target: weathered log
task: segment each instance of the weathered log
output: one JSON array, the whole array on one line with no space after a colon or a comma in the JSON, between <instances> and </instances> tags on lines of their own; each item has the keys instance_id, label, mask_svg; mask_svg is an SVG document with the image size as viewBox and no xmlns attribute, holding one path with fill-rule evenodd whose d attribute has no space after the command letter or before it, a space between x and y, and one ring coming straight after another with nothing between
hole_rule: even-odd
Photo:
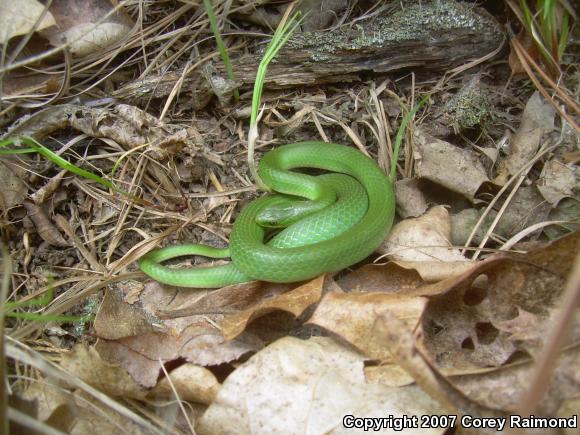
<instances>
[{"instance_id":1,"label":"weathered log","mask_svg":"<svg viewBox=\"0 0 580 435\"><path fill-rule=\"evenodd\" d=\"M414 4L389 16L382 16L349 28L342 28L328 32L306 32L292 37L269 69L267 82L282 87L302 84L343 81L346 75L358 77L359 73L368 72L381 73L406 70L444 71L489 53L501 44L503 36L497 21L481 8L476 8L469 4L452 1L435 1L424 5ZM237 79L245 83L254 81L259 55L239 59L234 69Z\"/></svg>"},{"instance_id":2,"label":"weathered log","mask_svg":"<svg viewBox=\"0 0 580 435\"><path fill-rule=\"evenodd\" d=\"M403 9L388 15L378 16L351 26L323 32L305 32L292 37L270 66L266 80L266 88L281 88L360 80L362 73L383 73L408 70L419 71L444 71L487 54L500 46L504 37L499 25L486 11L473 5L451 0L441 0L422 4L406 3ZM253 84L262 53L258 52L232 60L238 86L247 87ZM155 85L134 83L135 88L129 93L124 88L117 97L133 96L160 97L166 95L179 73L156 80ZM202 83L201 71L196 70L187 78L183 88L199 92L210 87ZM216 63L217 75L225 77L225 71L220 63Z\"/></svg>"}]
</instances>

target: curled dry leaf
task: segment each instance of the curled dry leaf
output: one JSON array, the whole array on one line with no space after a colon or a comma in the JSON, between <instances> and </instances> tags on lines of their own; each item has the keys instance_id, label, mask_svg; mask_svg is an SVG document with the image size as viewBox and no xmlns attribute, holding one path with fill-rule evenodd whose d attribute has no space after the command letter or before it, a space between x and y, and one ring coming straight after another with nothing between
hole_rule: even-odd
<instances>
[{"instance_id":1,"label":"curled dry leaf","mask_svg":"<svg viewBox=\"0 0 580 435\"><path fill-rule=\"evenodd\" d=\"M543 135L553 130L555 112L553 107L536 91L530 98L527 103L522 118L522 122L512 140L510 155L500 164L497 177L494 179L494 183L501 185L505 184L510 175L513 175L530 162L536 153L540 146L541 140Z\"/></svg>"},{"instance_id":2,"label":"curled dry leaf","mask_svg":"<svg viewBox=\"0 0 580 435\"><path fill-rule=\"evenodd\" d=\"M113 13L113 8L110 1L102 0L68 0L51 2L50 9L59 28L54 30L48 30L43 33L55 47L67 43L72 54L78 57L85 56L94 52L102 50L118 42L128 34L134 24L129 16L119 11Z\"/></svg>"},{"instance_id":3,"label":"curled dry leaf","mask_svg":"<svg viewBox=\"0 0 580 435\"><path fill-rule=\"evenodd\" d=\"M177 291L171 301L163 306L155 305L158 301L154 298L150 301L149 292L163 290L161 285L152 283L147 285L142 299L144 306L163 319L167 319L166 324L179 328L174 322L179 318L197 315L222 315L247 309L259 303L262 299L274 297L292 288L290 285L281 284L275 285L259 281L252 281L244 283L236 284L211 291L200 293L196 299L192 298L190 290Z\"/></svg>"},{"instance_id":4,"label":"curled dry leaf","mask_svg":"<svg viewBox=\"0 0 580 435\"><path fill-rule=\"evenodd\" d=\"M227 340L234 338L242 332L250 321L256 318L276 310L281 310L289 312L298 317L307 308L320 300L325 276L323 275L288 292L269 299L264 299L260 301L255 305L241 312L226 316L222 323L222 333Z\"/></svg>"},{"instance_id":5,"label":"curled dry leaf","mask_svg":"<svg viewBox=\"0 0 580 435\"><path fill-rule=\"evenodd\" d=\"M538 188L543 197L555 208L563 198L570 197L574 197L574 191L580 183L580 173L576 165L562 163L556 160L550 160L544 165L538 185Z\"/></svg>"},{"instance_id":6,"label":"curled dry leaf","mask_svg":"<svg viewBox=\"0 0 580 435\"><path fill-rule=\"evenodd\" d=\"M27 214L33 223L40 237L51 245L59 247L65 247L70 246L70 243L66 241L56 227L47 216L42 207L29 200L24 200L23 205L27 212Z\"/></svg>"},{"instance_id":7,"label":"curled dry leaf","mask_svg":"<svg viewBox=\"0 0 580 435\"><path fill-rule=\"evenodd\" d=\"M55 25L55 20L50 12L43 14L45 10L45 6L37 0L3 0L0 4L0 45L4 45L13 37L25 35L34 30L39 31ZM38 21L42 16L42 20Z\"/></svg>"},{"instance_id":8,"label":"curled dry leaf","mask_svg":"<svg viewBox=\"0 0 580 435\"><path fill-rule=\"evenodd\" d=\"M440 293L442 288L447 288L447 292L431 297L421 321L424 345L437 365L458 368L499 366L520 355L536 354L546 338L535 330L545 331L554 311L559 309L558 302L576 253L580 247L580 233L575 233L556 241L545 244L524 254L500 254L490 257L459 277L449 279L422 289L427 295L430 289ZM537 316L530 322L531 315Z\"/></svg>"},{"instance_id":9,"label":"curled dry leaf","mask_svg":"<svg viewBox=\"0 0 580 435\"><path fill-rule=\"evenodd\" d=\"M327 338L318 337L305 340L287 337L277 341L255 355L231 374L224 383L215 400L205 413L196 429L199 434L234 433L344 433L343 418L347 414L371 417L436 414L444 411L439 405L414 386L394 388L366 382L363 369L364 357L335 343ZM441 429L424 429L412 431L419 434L444 433Z\"/></svg>"},{"instance_id":10,"label":"curled dry leaf","mask_svg":"<svg viewBox=\"0 0 580 435\"><path fill-rule=\"evenodd\" d=\"M414 136L416 148L414 152L414 157L418 176L427 179L452 191L459 193L472 201L482 183L488 180L485 170L477 155L468 150L459 148L447 142L437 139L418 129L415 129Z\"/></svg>"},{"instance_id":11,"label":"curled dry leaf","mask_svg":"<svg viewBox=\"0 0 580 435\"><path fill-rule=\"evenodd\" d=\"M449 214L443 206L435 206L424 215L418 218L404 220L395 225L387 239L379 248L379 252L388 254L390 258L398 261L404 268L408 262L412 262L412 268L425 261L425 268L435 269L443 262L462 262L467 260L459 252L459 250L451 247L450 240L451 234ZM429 269L420 274L429 276Z\"/></svg>"},{"instance_id":12,"label":"curled dry leaf","mask_svg":"<svg viewBox=\"0 0 580 435\"><path fill-rule=\"evenodd\" d=\"M201 315L190 315L174 319L162 320L155 316L155 310L165 306L176 299L175 290L167 290L157 283L151 283L141 292L139 303L129 303L121 296L109 291L95 319L96 335L101 338L96 346L102 358L110 363L121 364L139 384L148 387L156 385L160 372L160 364L182 359L189 362L205 366L222 364L232 361L249 352L262 348L262 341L250 333L242 333L234 340L226 341L215 325L222 316ZM191 291L180 292L181 304L186 295L191 296Z\"/></svg>"},{"instance_id":13,"label":"curled dry leaf","mask_svg":"<svg viewBox=\"0 0 580 435\"><path fill-rule=\"evenodd\" d=\"M309 323L318 325L339 336L359 350L369 358L381 360L391 360L389 351L372 333L375 321L381 312L381 307L388 306L393 314L403 321L407 327L411 331L415 328L421 316L427 302L425 298L419 297L411 297L403 295L378 293L340 293L332 292L325 295L310 319Z\"/></svg>"}]
</instances>

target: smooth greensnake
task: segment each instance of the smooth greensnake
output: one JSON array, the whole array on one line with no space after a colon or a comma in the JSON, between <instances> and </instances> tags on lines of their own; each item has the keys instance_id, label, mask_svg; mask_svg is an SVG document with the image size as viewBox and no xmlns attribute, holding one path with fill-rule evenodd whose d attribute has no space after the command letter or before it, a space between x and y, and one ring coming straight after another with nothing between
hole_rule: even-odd
<instances>
[{"instance_id":1,"label":"smooth greensnake","mask_svg":"<svg viewBox=\"0 0 580 435\"><path fill-rule=\"evenodd\" d=\"M276 193L256 199L242 209L233 226L229 248L219 249L204 245L190 244L171 246L151 251L138 260L140 269L152 278L162 283L181 287L214 288L254 280L274 282L295 282L310 279L325 273L339 271L365 259L380 245L390 230L395 212L395 197L392 184L375 162L356 149L338 144L311 141L284 145L265 154L259 164L259 173L264 183ZM307 211L300 211L298 221L292 223L265 242L272 230L258 223L273 210L287 210L293 204ZM232 262L222 265L179 269L160 264L166 260L187 255L199 255L216 258L231 258ZM338 173L315 176L290 170L297 168L314 168Z\"/></svg>"}]
</instances>

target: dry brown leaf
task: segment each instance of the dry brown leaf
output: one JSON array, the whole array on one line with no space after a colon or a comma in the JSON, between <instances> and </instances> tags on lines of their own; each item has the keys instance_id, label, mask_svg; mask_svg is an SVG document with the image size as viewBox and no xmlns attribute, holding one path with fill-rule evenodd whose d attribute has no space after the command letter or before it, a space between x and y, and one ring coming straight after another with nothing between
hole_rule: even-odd
<instances>
[{"instance_id":1,"label":"dry brown leaf","mask_svg":"<svg viewBox=\"0 0 580 435\"><path fill-rule=\"evenodd\" d=\"M416 179L404 179L396 182L396 192L397 214L403 218L421 216L428 208L428 204L424 194L419 187L420 185L420 180Z\"/></svg>"},{"instance_id":2,"label":"dry brown leaf","mask_svg":"<svg viewBox=\"0 0 580 435\"><path fill-rule=\"evenodd\" d=\"M435 282L459 275L470 269L476 263L468 261L448 261L444 262L438 261L395 261L394 264L406 269L415 270L424 282Z\"/></svg>"},{"instance_id":3,"label":"dry brown leaf","mask_svg":"<svg viewBox=\"0 0 580 435\"><path fill-rule=\"evenodd\" d=\"M161 371L159 360L164 363L181 359L202 366L218 365L236 360L243 355L257 350L263 347L262 341L249 333L241 333L235 340L226 341L220 332L210 325L195 325L184 330L177 336L161 333L150 333L121 339L114 341L100 340L98 348L101 357L107 361L121 364L140 385L151 387L155 385Z\"/></svg>"},{"instance_id":4,"label":"dry brown leaf","mask_svg":"<svg viewBox=\"0 0 580 435\"><path fill-rule=\"evenodd\" d=\"M67 434L80 435L93 432L106 434L121 435L127 435L150 434L155 433L146 428L141 427L90 397L85 396L82 391L70 391L59 386L52 384L47 379L41 379L31 384L22 394L23 400L16 401L11 400L12 406L55 429ZM11 422L11 433L31 433L29 427L18 432ZM28 400L35 405L26 409L22 408Z\"/></svg>"},{"instance_id":5,"label":"dry brown leaf","mask_svg":"<svg viewBox=\"0 0 580 435\"><path fill-rule=\"evenodd\" d=\"M332 292L326 294L308 322L319 326L339 336L359 350L371 359L390 360L390 352L381 341L377 341L373 333L374 324L383 306L388 306L391 312L404 322L410 331L415 328L421 316L427 302L426 298L418 297L412 297L396 294L372 293L336 293Z\"/></svg>"},{"instance_id":6,"label":"dry brown leaf","mask_svg":"<svg viewBox=\"0 0 580 435\"><path fill-rule=\"evenodd\" d=\"M213 373L207 369L190 363L186 363L173 370L169 374L169 378L163 377L159 382L149 393L147 399L172 398L176 398L173 387L181 400L206 404L211 404L214 400L221 386Z\"/></svg>"},{"instance_id":7,"label":"dry brown leaf","mask_svg":"<svg viewBox=\"0 0 580 435\"><path fill-rule=\"evenodd\" d=\"M364 370L367 381L374 383L379 383L391 387L399 387L412 384L414 381L413 377L404 369L400 366L393 362L381 361L380 365L366 366Z\"/></svg>"},{"instance_id":8,"label":"dry brown leaf","mask_svg":"<svg viewBox=\"0 0 580 435\"><path fill-rule=\"evenodd\" d=\"M522 395L527 393L527 387L534 371L533 362L527 362L499 368L490 372L455 376L449 380L460 390L471 399L485 406L502 409L513 412L517 410L522 400ZM580 347L576 346L563 352L555 368L550 388L538 407L539 412L546 415L555 415L565 400L579 398L580 384Z\"/></svg>"},{"instance_id":9,"label":"dry brown leaf","mask_svg":"<svg viewBox=\"0 0 580 435\"><path fill-rule=\"evenodd\" d=\"M380 265L371 264L365 265L342 277L337 281L338 285L347 292L356 291L393 293L404 293L415 289L424 283L419 274L415 271L407 268L401 267L392 261L391 263Z\"/></svg>"},{"instance_id":10,"label":"dry brown leaf","mask_svg":"<svg viewBox=\"0 0 580 435\"><path fill-rule=\"evenodd\" d=\"M519 33L515 37L525 49L528 54L539 64L539 52L538 48L533 39L527 31L526 29L521 29ZM513 49L512 43L510 46L510 52L508 60L509 65L513 75L525 74L526 72L522 65L519 57Z\"/></svg>"},{"instance_id":11,"label":"dry brown leaf","mask_svg":"<svg viewBox=\"0 0 580 435\"><path fill-rule=\"evenodd\" d=\"M459 252L459 250L451 247L450 240L451 234L449 214L443 206L435 206L422 216L418 218L412 218L404 220L395 225L388 237L377 251L388 254L391 259L403 261L425 261L434 262L460 261L467 260Z\"/></svg>"},{"instance_id":12,"label":"dry brown leaf","mask_svg":"<svg viewBox=\"0 0 580 435\"><path fill-rule=\"evenodd\" d=\"M542 197L535 186L527 186L519 188L513 197L508 207L502 215L495 230L496 233L506 238L509 238L533 225L547 220L551 207ZM490 217L495 217L495 213L490 213Z\"/></svg>"},{"instance_id":13,"label":"dry brown leaf","mask_svg":"<svg viewBox=\"0 0 580 435\"><path fill-rule=\"evenodd\" d=\"M101 338L96 346L102 358L108 362L122 365L139 384L149 388L155 386L161 370L160 363L166 363L180 359L204 366L217 365L235 360L247 353L264 347L262 341L250 333L243 333L234 340L226 341L215 324L223 319L223 315L207 315L199 314L162 320L155 315L156 310L167 309L168 304L176 303L179 307L193 293L189 290L183 291L169 290L155 281L147 284L140 294L138 303L133 301L134 295L131 288L117 289L126 293L124 298L121 293L109 291L95 320L96 335ZM131 298L131 303L127 302L127 297Z\"/></svg>"},{"instance_id":14,"label":"dry brown leaf","mask_svg":"<svg viewBox=\"0 0 580 435\"><path fill-rule=\"evenodd\" d=\"M62 356L61 367L72 375L77 377L93 387L114 397L129 397L139 399L143 399L147 392L134 381L125 369L116 364L112 364L102 359L96 349L92 347L88 348L82 345L78 345L73 348L73 351Z\"/></svg>"},{"instance_id":15,"label":"dry brown leaf","mask_svg":"<svg viewBox=\"0 0 580 435\"><path fill-rule=\"evenodd\" d=\"M42 207L29 200L23 201L23 205L27 212L28 216L33 223L40 237L51 245L58 247L65 247L70 246L70 243L66 240L64 238L46 214Z\"/></svg>"},{"instance_id":16,"label":"dry brown leaf","mask_svg":"<svg viewBox=\"0 0 580 435\"><path fill-rule=\"evenodd\" d=\"M1 0L0 5L0 45L5 45L11 38L28 34L34 28L39 31L55 25L55 21L51 13L47 12L35 28L35 25L45 10L45 6L36 0Z\"/></svg>"},{"instance_id":17,"label":"dry brown leaf","mask_svg":"<svg viewBox=\"0 0 580 435\"><path fill-rule=\"evenodd\" d=\"M563 198L570 197L574 197L574 190L580 182L580 173L576 165L562 163L556 160L551 160L546 162L537 185L540 192L545 199L555 208Z\"/></svg>"},{"instance_id":18,"label":"dry brown leaf","mask_svg":"<svg viewBox=\"0 0 580 435\"><path fill-rule=\"evenodd\" d=\"M446 293L431 296L421 322L424 345L436 363L442 367L464 368L497 366L524 352L532 355L539 350L538 334L530 330L527 340L522 326L523 322L520 318L518 335L512 338L512 332L505 330L506 321L515 319L522 310L537 316L537 322L529 323L530 328L546 330L553 309L558 308L558 301L576 253L579 249L580 233L575 233L531 250L526 254L498 254L480 263L464 274L421 289L426 295L431 291L439 293L446 287Z\"/></svg>"},{"instance_id":19,"label":"dry brown leaf","mask_svg":"<svg viewBox=\"0 0 580 435\"><path fill-rule=\"evenodd\" d=\"M553 107L536 91L530 98L527 103L522 118L521 125L512 140L510 155L501 163L497 176L493 182L499 185L504 185L509 177L517 172L531 161L539 148L541 139L543 135L553 130L555 111Z\"/></svg>"},{"instance_id":20,"label":"dry brown leaf","mask_svg":"<svg viewBox=\"0 0 580 435\"><path fill-rule=\"evenodd\" d=\"M200 435L222 433L325 433L332 434L345 433L343 419L345 415L372 417L435 414L443 412L442 408L416 387L393 388L366 382L364 378L363 357L338 345L328 338L317 337L305 340L287 337L275 342L251 358L228 377L219 392L215 401L207 410L196 429ZM413 429L414 434L443 433L443 429Z\"/></svg>"},{"instance_id":21,"label":"dry brown leaf","mask_svg":"<svg viewBox=\"0 0 580 435\"><path fill-rule=\"evenodd\" d=\"M416 148L414 152L414 156L418 176L427 179L452 191L459 193L472 201L482 183L488 180L484 167L475 154L468 150L459 148L449 143L435 138L418 129L414 131Z\"/></svg>"},{"instance_id":22,"label":"dry brown leaf","mask_svg":"<svg viewBox=\"0 0 580 435\"><path fill-rule=\"evenodd\" d=\"M111 340L155 331L150 319L144 311L131 304L124 302L120 294L113 290L109 290L105 294L103 301L95 318L94 325L96 335L105 339Z\"/></svg>"},{"instance_id":23,"label":"dry brown leaf","mask_svg":"<svg viewBox=\"0 0 580 435\"><path fill-rule=\"evenodd\" d=\"M268 299L264 299L260 301L255 305L241 312L226 316L221 325L224 337L228 340L238 336L246 327L250 321L273 311L281 310L292 313L296 318L306 309L320 300L325 278L325 274L286 293Z\"/></svg>"},{"instance_id":24,"label":"dry brown leaf","mask_svg":"<svg viewBox=\"0 0 580 435\"><path fill-rule=\"evenodd\" d=\"M52 2L50 9L59 28L55 30L48 30L42 33L55 47L67 43L72 54L78 57L87 55L96 51L100 51L116 43L128 34L134 24L129 16L121 12L111 13L113 8L110 1L102 0L68 0ZM107 14L111 15L105 18Z\"/></svg>"},{"instance_id":25,"label":"dry brown leaf","mask_svg":"<svg viewBox=\"0 0 580 435\"><path fill-rule=\"evenodd\" d=\"M100 358L110 364L121 366L129 374L133 381L143 388L150 388L156 385L159 378L162 372L160 364L166 362L176 358L174 352L165 354L170 357L162 359L160 363L158 359L152 359L134 350L118 341L99 339L94 347Z\"/></svg>"},{"instance_id":26,"label":"dry brown leaf","mask_svg":"<svg viewBox=\"0 0 580 435\"><path fill-rule=\"evenodd\" d=\"M200 293L198 297L194 298L189 290L177 291L166 306L162 306L157 298L147 301L152 298L149 294L155 286L156 291L163 286L151 283L147 285L142 304L154 311L159 316L165 319L174 319L178 317L197 315L223 314L242 311L258 304L262 299L275 297L291 289L293 284L284 284L268 283L261 281L253 281L244 283L231 285L211 291Z\"/></svg>"},{"instance_id":27,"label":"dry brown leaf","mask_svg":"<svg viewBox=\"0 0 580 435\"><path fill-rule=\"evenodd\" d=\"M25 171L16 164L8 164L11 163L16 163L15 159L8 156L0 156L0 182L3 187L0 191L0 213L3 214L13 207L20 205L26 197L28 188L24 182Z\"/></svg>"},{"instance_id":28,"label":"dry brown leaf","mask_svg":"<svg viewBox=\"0 0 580 435\"><path fill-rule=\"evenodd\" d=\"M449 412L460 417L467 416L474 418L480 417L503 418L504 423L507 413L494 407L488 407L472 400L466 396L446 379L427 356L417 347L417 343L412 332L408 330L407 325L392 312L389 307L384 306L374 325L373 332L376 341L380 341L388 348L395 362L405 370L428 395L436 400ZM483 434L495 433L495 430L488 430L476 431ZM416 335L420 337L421 330ZM405 381L401 377L399 381Z\"/></svg>"}]
</instances>

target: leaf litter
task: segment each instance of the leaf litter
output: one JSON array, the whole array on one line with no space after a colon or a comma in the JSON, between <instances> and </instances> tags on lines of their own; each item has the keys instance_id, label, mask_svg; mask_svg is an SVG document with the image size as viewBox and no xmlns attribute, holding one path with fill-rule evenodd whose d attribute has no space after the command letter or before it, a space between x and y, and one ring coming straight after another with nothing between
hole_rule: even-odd
<instances>
[{"instance_id":1,"label":"leaf litter","mask_svg":"<svg viewBox=\"0 0 580 435\"><path fill-rule=\"evenodd\" d=\"M196 42L210 33L204 14L188 5L147 7L144 40L129 31L141 15L129 4L115 11L105 2L94 1L95 16L76 14L65 24L57 9L48 44L71 43L73 59L39 59L37 77L23 75L17 67L6 78L6 95L23 111L6 110L0 117L3 138L28 134L79 166L113 180L143 202L134 202L32 156L0 156L2 227L14 265L12 301L26 302L56 281L58 296L40 311L48 313L82 313L92 294L100 301L93 323L80 330L27 320L7 320L7 335L30 347L38 362L47 356L76 383L55 382L54 369L12 352L15 371L10 406L51 427L74 434L97 430L109 433L216 433L344 433L344 414L372 417L439 414L502 416L517 412L552 329L563 316L562 297L578 248L578 143L545 100L529 86L505 85L503 67L485 62L433 86L434 81L380 75L345 86L310 85L300 89L267 89L261 152L280 143L319 138L356 145L384 166L388 162L389 142L414 98L428 91L432 105L417 115L403 145L396 190L399 221L374 258L339 273L296 284L247 283L211 291L192 291L143 281L133 262L153 246L193 241L222 245L240 208L255 196L244 160L248 95L234 110L228 92L241 83L228 81L208 63L194 64L181 56L189 50L217 59L214 46ZM578 413L578 317L576 312L568 341L554 365L552 383L536 409L541 414L567 416ZM188 73L202 67L212 72L201 76L204 103L195 106L196 91L182 85ZM74 62L73 80L48 78L41 69ZM160 50L110 65L102 63L135 46ZM10 42L53 23L28 21L5 36ZM220 14L257 30L254 15L237 14L219 2ZM167 16L184 32L167 36L168 50L156 44ZM80 100L58 100L63 93L82 95ZM29 365L37 369L30 377L22 375ZM92 387L104 394L96 401ZM241 56L241 45L229 49ZM440 429L412 433L444 433ZM57 104L45 96L52 91ZM33 311L24 304L18 311Z\"/></svg>"}]
</instances>

